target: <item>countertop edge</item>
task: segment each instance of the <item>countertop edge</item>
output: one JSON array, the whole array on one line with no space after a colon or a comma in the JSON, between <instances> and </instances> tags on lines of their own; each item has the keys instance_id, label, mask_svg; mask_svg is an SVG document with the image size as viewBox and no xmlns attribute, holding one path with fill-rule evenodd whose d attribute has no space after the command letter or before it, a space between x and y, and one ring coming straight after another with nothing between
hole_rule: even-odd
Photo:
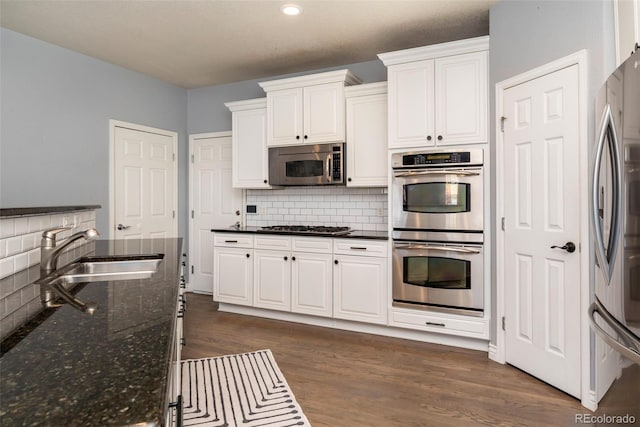
<instances>
[{"instance_id":1,"label":"countertop edge","mask_svg":"<svg viewBox=\"0 0 640 427\"><path fill-rule=\"evenodd\" d=\"M288 232L284 231L264 233L259 231L259 227L243 227L239 228L232 227L228 228L213 228L209 231L214 232L237 233L249 234L272 235L282 235L306 237L335 238L358 239L385 240L389 240L388 233L384 231L353 230L349 234L341 235L321 235L313 233L308 233Z\"/></svg>"},{"instance_id":2,"label":"countertop edge","mask_svg":"<svg viewBox=\"0 0 640 427\"><path fill-rule=\"evenodd\" d=\"M74 205L70 206L52 206L30 207L6 208L0 208L0 218L7 218L37 215L55 214L91 210L100 209L102 205Z\"/></svg>"}]
</instances>

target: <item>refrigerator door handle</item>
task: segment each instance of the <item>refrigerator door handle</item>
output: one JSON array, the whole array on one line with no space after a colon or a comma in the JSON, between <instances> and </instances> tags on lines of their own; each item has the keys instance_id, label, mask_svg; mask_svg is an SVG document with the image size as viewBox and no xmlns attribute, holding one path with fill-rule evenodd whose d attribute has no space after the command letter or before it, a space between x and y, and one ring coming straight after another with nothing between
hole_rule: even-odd
<instances>
[{"instance_id":1,"label":"refrigerator door handle","mask_svg":"<svg viewBox=\"0 0 640 427\"><path fill-rule=\"evenodd\" d=\"M592 214L592 226L594 230L596 247L595 251L597 262L605 277L606 283L610 283L614 267L620 235L621 184L620 167L620 158L616 132L610 105L606 104L603 114L593 169L591 202ZM607 247L605 247L601 221L599 219L601 213L599 200L600 172L605 146L609 148L611 154L612 180L612 195L613 199L611 217L611 227Z\"/></svg>"},{"instance_id":2,"label":"refrigerator door handle","mask_svg":"<svg viewBox=\"0 0 640 427\"><path fill-rule=\"evenodd\" d=\"M589 309L589 317L590 323L595 332L609 345L615 350L635 363L640 365L640 341L612 316L607 312L596 297ZM626 346L621 343L614 337L613 337L596 323L595 318L596 312L606 324L615 331L618 336L628 345Z\"/></svg>"}]
</instances>

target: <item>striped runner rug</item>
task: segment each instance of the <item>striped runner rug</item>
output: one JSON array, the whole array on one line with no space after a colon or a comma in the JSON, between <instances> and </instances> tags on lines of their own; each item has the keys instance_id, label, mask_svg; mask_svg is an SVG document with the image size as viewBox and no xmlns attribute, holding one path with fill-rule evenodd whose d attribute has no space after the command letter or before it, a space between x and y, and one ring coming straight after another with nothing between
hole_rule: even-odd
<instances>
[{"instance_id":1,"label":"striped runner rug","mask_svg":"<svg viewBox=\"0 0 640 427\"><path fill-rule=\"evenodd\" d=\"M206 427L227 426L262 427L311 426L297 402L275 360L269 349L248 353L210 358L181 360L182 377L183 415L184 425Z\"/></svg>"}]
</instances>

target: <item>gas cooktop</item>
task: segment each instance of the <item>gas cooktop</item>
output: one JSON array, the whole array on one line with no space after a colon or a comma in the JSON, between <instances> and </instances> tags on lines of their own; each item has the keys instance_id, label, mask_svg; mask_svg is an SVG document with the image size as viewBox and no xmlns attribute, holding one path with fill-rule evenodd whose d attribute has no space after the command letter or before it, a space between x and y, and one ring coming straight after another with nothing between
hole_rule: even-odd
<instances>
[{"instance_id":1,"label":"gas cooktop","mask_svg":"<svg viewBox=\"0 0 640 427\"><path fill-rule=\"evenodd\" d=\"M301 234L324 235L334 236L337 235L345 235L350 233L350 227L322 226L289 225L288 225L277 225L262 227L257 232L274 233L290 233Z\"/></svg>"}]
</instances>

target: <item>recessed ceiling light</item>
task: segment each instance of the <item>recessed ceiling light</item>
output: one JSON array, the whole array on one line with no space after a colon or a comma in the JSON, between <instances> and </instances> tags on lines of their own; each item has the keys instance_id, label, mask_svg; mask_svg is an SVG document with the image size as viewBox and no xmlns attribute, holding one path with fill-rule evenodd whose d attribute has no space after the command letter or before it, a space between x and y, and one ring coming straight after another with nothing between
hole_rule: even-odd
<instances>
[{"instance_id":1,"label":"recessed ceiling light","mask_svg":"<svg viewBox=\"0 0 640 427\"><path fill-rule=\"evenodd\" d=\"M281 11L285 14L291 16L299 15L302 11L302 10L301 6L294 4L286 4L282 6L281 7Z\"/></svg>"}]
</instances>

